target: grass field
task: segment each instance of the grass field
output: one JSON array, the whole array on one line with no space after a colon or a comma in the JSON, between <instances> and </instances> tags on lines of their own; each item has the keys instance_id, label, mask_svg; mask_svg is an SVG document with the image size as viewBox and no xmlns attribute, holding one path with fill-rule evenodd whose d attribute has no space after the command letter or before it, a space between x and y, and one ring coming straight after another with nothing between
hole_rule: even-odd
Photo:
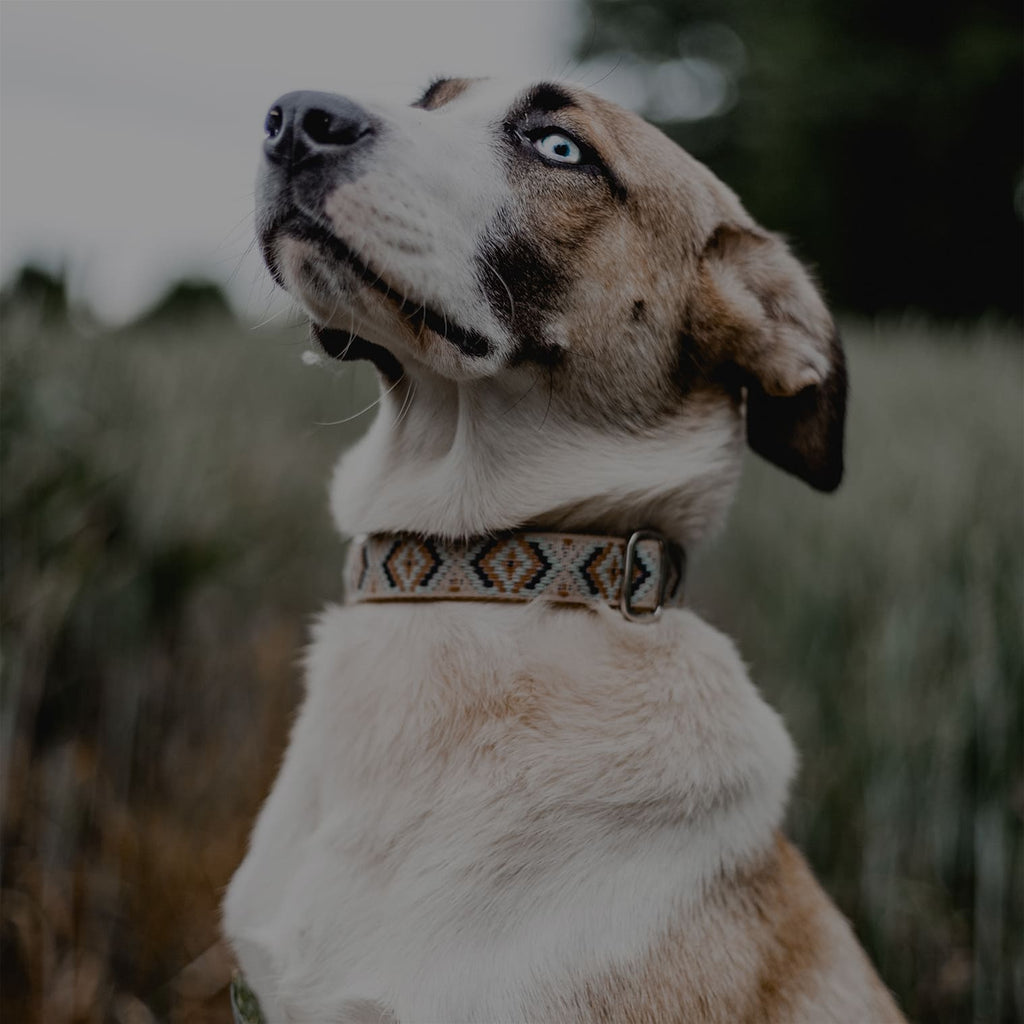
<instances>
[{"instance_id":1,"label":"grass field","mask_svg":"<svg viewBox=\"0 0 1024 1024\"><path fill-rule=\"evenodd\" d=\"M218 942L216 906L275 768L298 691L296 661L309 616L340 592L341 547L328 522L325 485L332 461L373 416L337 423L372 401L373 382L366 368L305 366L302 328L250 331L216 316L112 334L76 329L21 308L5 313L2 407L3 650L2 751L2 1007L4 1020L46 1023L223 1020L227 963ZM788 825L914 1020L1007 1022L1024 1016L1024 840L1022 588L1024 480L1021 346L1015 332L993 326L956 330L909 323L847 326L853 385L847 482L835 497L821 497L751 457L729 527L695 562L691 602L737 640L767 698L782 711L803 755Z\"/></svg>"}]
</instances>

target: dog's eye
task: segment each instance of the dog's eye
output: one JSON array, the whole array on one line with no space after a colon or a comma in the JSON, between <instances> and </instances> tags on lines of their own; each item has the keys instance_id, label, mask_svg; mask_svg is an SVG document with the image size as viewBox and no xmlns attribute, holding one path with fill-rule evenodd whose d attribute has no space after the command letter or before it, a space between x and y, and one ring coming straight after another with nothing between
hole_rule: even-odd
<instances>
[{"instance_id":1,"label":"dog's eye","mask_svg":"<svg viewBox=\"0 0 1024 1024\"><path fill-rule=\"evenodd\" d=\"M569 164L579 164L582 159L582 153L578 144L564 134L553 132L539 137L533 140L533 146L541 155L554 162Z\"/></svg>"}]
</instances>

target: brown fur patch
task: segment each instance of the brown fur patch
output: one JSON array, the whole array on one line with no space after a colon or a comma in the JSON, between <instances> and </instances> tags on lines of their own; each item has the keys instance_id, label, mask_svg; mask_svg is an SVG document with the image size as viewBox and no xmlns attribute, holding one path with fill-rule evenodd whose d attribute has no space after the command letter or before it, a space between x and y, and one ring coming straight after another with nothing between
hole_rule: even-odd
<instances>
[{"instance_id":1,"label":"brown fur patch","mask_svg":"<svg viewBox=\"0 0 1024 1024\"><path fill-rule=\"evenodd\" d=\"M555 368L544 379L559 405L577 418L644 429L677 412L692 380L678 377L679 356L675 341L682 317L686 280L704 231L693 231L692 199L686 181L686 154L649 125L583 91L571 91L572 104L529 113L518 100L510 110L522 132L535 134L544 128L567 131L596 153L601 167L551 167L538 160L521 136L509 159L509 175L520 201L513 215L497 219L499 226L508 221L512 231L494 233L480 252L481 273L494 309L509 325L521 347L514 361L531 360ZM648 162L639 158L653 148L665 159Z\"/></svg>"},{"instance_id":2,"label":"brown fur patch","mask_svg":"<svg viewBox=\"0 0 1024 1024\"><path fill-rule=\"evenodd\" d=\"M420 98L412 105L428 110L434 110L450 102L466 91L475 79L469 78L440 78L432 83Z\"/></svg>"},{"instance_id":3,"label":"brown fur patch","mask_svg":"<svg viewBox=\"0 0 1024 1024\"><path fill-rule=\"evenodd\" d=\"M780 834L763 858L743 872L722 878L697 907L681 909L667 931L635 962L580 980L571 992L556 993L530 1019L643 1024L693 1024L800 1021L899 1022L903 1018L851 937L848 945L837 943L827 923L836 914L800 855ZM833 993L828 980L833 972L849 971L851 957L857 968L854 985L864 1016L857 1019L844 1017L842 1007L830 1004L818 993Z\"/></svg>"},{"instance_id":4,"label":"brown fur patch","mask_svg":"<svg viewBox=\"0 0 1024 1024\"><path fill-rule=\"evenodd\" d=\"M515 688L492 694L488 694L475 701L449 705L430 731L427 745L444 759L461 751L468 751L471 756L491 747L500 738L504 743L523 730L535 730L546 716L537 695L535 681L523 677Z\"/></svg>"},{"instance_id":5,"label":"brown fur patch","mask_svg":"<svg viewBox=\"0 0 1024 1024\"><path fill-rule=\"evenodd\" d=\"M521 202L515 213L496 219L511 230L491 236L480 252L481 274L492 304L520 345L513 362L534 361L552 368L546 384L574 416L644 428L678 412L695 387L738 399L742 388L748 388L748 439L753 450L824 491L836 487L841 477L846 384L845 365L832 322L809 276L781 240L757 227L729 190L704 168L644 121L581 90L559 91L566 102L530 109L530 91L509 110L514 146L508 170ZM536 159L528 140L546 129L569 131L592 153L592 166L551 167Z\"/></svg>"}]
</instances>

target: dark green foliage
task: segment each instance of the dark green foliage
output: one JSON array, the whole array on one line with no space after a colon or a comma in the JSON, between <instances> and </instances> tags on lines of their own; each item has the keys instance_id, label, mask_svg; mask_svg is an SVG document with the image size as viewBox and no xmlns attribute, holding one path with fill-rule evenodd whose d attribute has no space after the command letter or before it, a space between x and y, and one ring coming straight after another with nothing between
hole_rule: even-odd
<instances>
[{"instance_id":1,"label":"dark green foliage","mask_svg":"<svg viewBox=\"0 0 1024 1024\"><path fill-rule=\"evenodd\" d=\"M0 316L8 316L17 311L47 322L61 321L67 318L68 304L66 284L63 274L55 274L44 268L30 264L22 267L19 271L0 291Z\"/></svg>"},{"instance_id":2,"label":"dark green foliage","mask_svg":"<svg viewBox=\"0 0 1024 1024\"><path fill-rule=\"evenodd\" d=\"M801 254L818 267L827 292L840 307L871 313L913 307L953 317L994 310L1020 317L1024 265L1024 157L1021 4L1000 0L966 3L942 0L927 5L801 0L781 5L744 0L648 0L634 3L588 0L578 33L579 56L633 54L655 63L695 54L721 66L729 59L739 98L734 107L715 118L665 126L669 133L734 187L754 215L769 227L790 234ZM715 49L716 33L692 31L695 24L726 24L742 41L745 60Z\"/></svg>"},{"instance_id":3,"label":"dark green foliage","mask_svg":"<svg viewBox=\"0 0 1024 1024\"><path fill-rule=\"evenodd\" d=\"M216 319L233 319L233 315L223 290L218 284L206 279L196 278L180 280L171 285L149 310L143 313L131 328L146 329L162 326L183 334L192 326L201 325L208 327Z\"/></svg>"}]
</instances>

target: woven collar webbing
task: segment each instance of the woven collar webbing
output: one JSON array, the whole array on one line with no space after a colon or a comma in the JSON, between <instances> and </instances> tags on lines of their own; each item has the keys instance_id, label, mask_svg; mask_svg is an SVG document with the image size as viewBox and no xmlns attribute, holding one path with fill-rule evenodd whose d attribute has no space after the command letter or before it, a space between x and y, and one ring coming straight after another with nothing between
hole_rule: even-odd
<instances>
[{"instance_id":1,"label":"woven collar webbing","mask_svg":"<svg viewBox=\"0 0 1024 1024\"><path fill-rule=\"evenodd\" d=\"M560 603L593 605L606 602L629 613L651 614L664 605L680 603L683 577L682 549L658 535L645 532L626 540L616 537L524 531L460 543L406 534L378 534L354 540L349 555L347 578L349 600L358 602L425 599L442 600L488 600L524 602L540 597ZM623 602L623 573L627 558L631 563L631 586Z\"/></svg>"}]
</instances>

